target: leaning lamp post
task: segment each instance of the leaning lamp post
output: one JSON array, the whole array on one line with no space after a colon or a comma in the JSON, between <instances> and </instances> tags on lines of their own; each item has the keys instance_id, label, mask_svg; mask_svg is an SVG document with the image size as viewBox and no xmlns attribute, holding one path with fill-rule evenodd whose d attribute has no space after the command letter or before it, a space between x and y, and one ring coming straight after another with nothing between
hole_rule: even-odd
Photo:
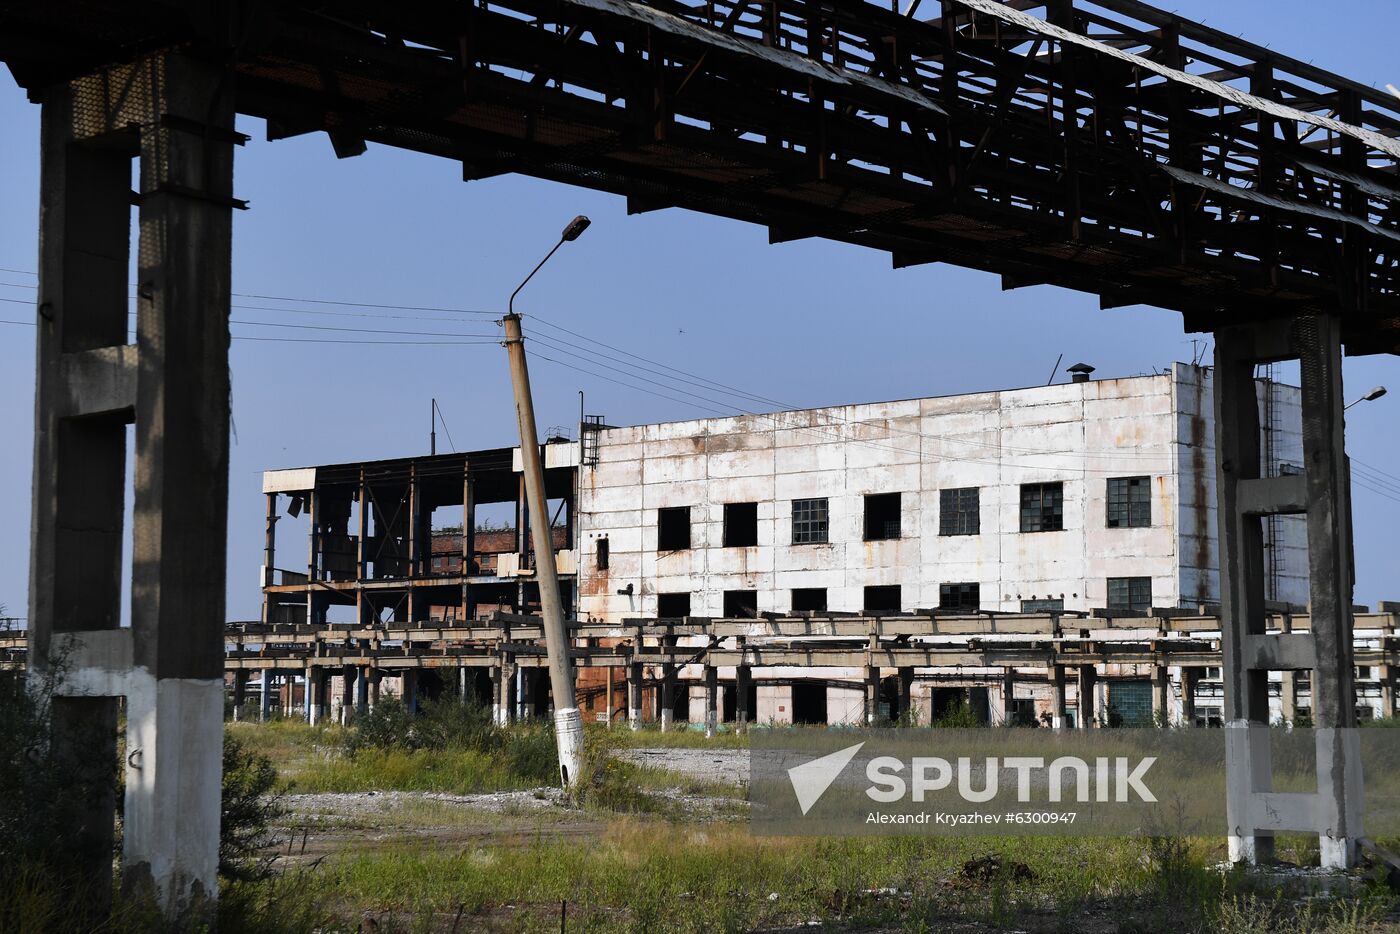
<instances>
[{"instance_id":1,"label":"leaning lamp post","mask_svg":"<svg viewBox=\"0 0 1400 934\"><path fill-rule=\"evenodd\" d=\"M581 215L574 218L564 229L558 242L511 294L507 314L503 320L521 444L522 464L535 558L554 708L556 740L562 786L567 790L579 775L583 738L581 714L576 705L573 669L569 657L569 641L560 596L552 533L547 506L543 471L520 319L513 309L513 299L564 243L576 240L591 223L587 217Z\"/></svg>"}]
</instances>

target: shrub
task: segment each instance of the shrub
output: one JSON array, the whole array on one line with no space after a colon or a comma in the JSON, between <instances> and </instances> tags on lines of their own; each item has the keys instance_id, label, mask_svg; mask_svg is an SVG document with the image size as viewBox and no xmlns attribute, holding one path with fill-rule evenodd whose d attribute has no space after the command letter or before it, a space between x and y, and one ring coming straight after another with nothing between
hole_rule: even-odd
<instances>
[{"instance_id":1,"label":"shrub","mask_svg":"<svg viewBox=\"0 0 1400 934\"><path fill-rule=\"evenodd\" d=\"M265 878L270 874L275 856L266 853L276 841L272 825L285 814L280 795L272 794L278 779L277 771L269 758L247 749L237 737L225 731L223 745L219 873L227 879L241 881Z\"/></svg>"}]
</instances>

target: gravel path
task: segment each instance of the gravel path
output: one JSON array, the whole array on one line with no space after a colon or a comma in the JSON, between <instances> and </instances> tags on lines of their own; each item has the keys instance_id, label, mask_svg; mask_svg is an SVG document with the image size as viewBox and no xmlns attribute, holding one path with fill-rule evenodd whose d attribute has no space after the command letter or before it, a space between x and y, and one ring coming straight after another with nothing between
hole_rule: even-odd
<instances>
[{"instance_id":1,"label":"gravel path","mask_svg":"<svg viewBox=\"0 0 1400 934\"><path fill-rule=\"evenodd\" d=\"M749 751L745 749L690 749L641 748L620 751L615 755L622 760L640 765L661 768L704 781L739 786L747 786L749 779Z\"/></svg>"}]
</instances>

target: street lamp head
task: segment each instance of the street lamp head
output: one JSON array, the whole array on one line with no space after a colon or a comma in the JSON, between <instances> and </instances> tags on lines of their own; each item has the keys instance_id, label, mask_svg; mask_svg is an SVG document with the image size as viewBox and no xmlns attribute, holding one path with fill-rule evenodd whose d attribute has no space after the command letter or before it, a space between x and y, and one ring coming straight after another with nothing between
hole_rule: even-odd
<instances>
[{"instance_id":1,"label":"street lamp head","mask_svg":"<svg viewBox=\"0 0 1400 934\"><path fill-rule=\"evenodd\" d=\"M562 241L571 241L575 240L590 226L591 222L588 217L582 215L578 215L567 225L562 234Z\"/></svg>"},{"instance_id":2,"label":"street lamp head","mask_svg":"<svg viewBox=\"0 0 1400 934\"><path fill-rule=\"evenodd\" d=\"M1373 401L1387 394L1387 388L1384 386L1376 386L1360 398L1365 401Z\"/></svg>"}]
</instances>

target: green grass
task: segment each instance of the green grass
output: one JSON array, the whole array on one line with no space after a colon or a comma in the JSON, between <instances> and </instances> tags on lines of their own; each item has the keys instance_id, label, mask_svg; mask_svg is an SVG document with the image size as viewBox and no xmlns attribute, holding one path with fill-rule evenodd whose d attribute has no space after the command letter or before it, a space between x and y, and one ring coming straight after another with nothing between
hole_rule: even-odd
<instances>
[{"instance_id":1,"label":"green grass","mask_svg":"<svg viewBox=\"0 0 1400 934\"><path fill-rule=\"evenodd\" d=\"M413 751L365 749L352 754L338 755L332 758L310 762L297 772L290 788L298 792L357 792L380 790L468 793L531 789L542 785L537 776L520 774L505 757L492 755L475 750L419 750Z\"/></svg>"},{"instance_id":2,"label":"green grass","mask_svg":"<svg viewBox=\"0 0 1400 934\"><path fill-rule=\"evenodd\" d=\"M611 729L603 725L586 724L586 740L598 739L616 748L746 749L750 747L749 735L734 732L731 724L726 724L725 729L714 737L706 738L702 729L690 729L684 725L663 733L657 724L646 724L639 730L633 731L625 724L614 725Z\"/></svg>"},{"instance_id":3,"label":"green grass","mask_svg":"<svg viewBox=\"0 0 1400 934\"><path fill-rule=\"evenodd\" d=\"M1179 864L1166 870L1149 858L1143 841L1125 839L755 838L738 826L689 827L650 820L617 819L602 837L582 847L576 839L541 837L525 846L479 846L448 853L407 845L349 855L327 865L307 882L316 892L386 917L451 918L459 911L472 922L465 929L558 930L559 902L569 902L570 930L625 931L732 931L801 925L813 919L850 929L943 930L954 920L981 930L1013 927L1049 931L1079 931L1090 918L1110 925L1092 929L1134 931L1371 931L1388 901L1379 895L1309 905L1250 891L1243 877L1218 874L1203 867L1219 854L1206 844L1187 841ZM990 854L1026 865L1034 876L1018 880L1009 875L969 881L960 870L966 861ZM1248 927L1248 907L1267 901L1271 927Z\"/></svg>"}]
</instances>

